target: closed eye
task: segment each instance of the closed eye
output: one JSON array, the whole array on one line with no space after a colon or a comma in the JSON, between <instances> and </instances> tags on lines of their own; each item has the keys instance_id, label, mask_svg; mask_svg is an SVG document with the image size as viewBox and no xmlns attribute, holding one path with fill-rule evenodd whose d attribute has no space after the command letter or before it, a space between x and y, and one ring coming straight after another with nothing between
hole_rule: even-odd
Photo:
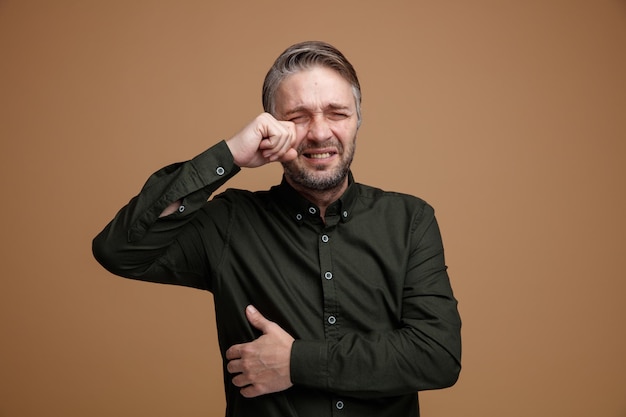
<instances>
[{"instance_id":1,"label":"closed eye","mask_svg":"<svg viewBox=\"0 0 626 417\"><path fill-rule=\"evenodd\" d=\"M344 112L332 112L331 114L330 112L329 118L332 120L341 120L349 117L350 115Z\"/></svg>"},{"instance_id":2,"label":"closed eye","mask_svg":"<svg viewBox=\"0 0 626 417\"><path fill-rule=\"evenodd\" d=\"M302 124L307 122L308 121L308 117L304 115L298 115L289 119L289 121L294 123L297 124Z\"/></svg>"}]
</instances>

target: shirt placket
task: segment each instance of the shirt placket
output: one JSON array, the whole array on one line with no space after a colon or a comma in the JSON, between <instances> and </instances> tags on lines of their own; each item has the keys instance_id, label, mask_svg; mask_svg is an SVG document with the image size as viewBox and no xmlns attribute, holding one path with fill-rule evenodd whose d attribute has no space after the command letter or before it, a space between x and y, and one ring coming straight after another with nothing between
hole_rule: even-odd
<instances>
[{"instance_id":1,"label":"shirt placket","mask_svg":"<svg viewBox=\"0 0 626 417\"><path fill-rule=\"evenodd\" d=\"M339 321L336 285L335 284L337 277L335 277L332 265L332 233L328 230L323 230L319 236L318 248L319 252L321 280L323 295L323 309L324 331L326 339L331 342L337 340L338 334Z\"/></svg>"},{"instance_id":2,"label":"shirt placket","mask_svg":"<svg viewBox=\"0 0 626 417\"><path fill-rule=\"evenodd\" d=\"M339 304L337 296L336 280L341 277L337 277L333 268L332 259L333 236L331 228L324 228L318 237L318 251L319 251L321 283L323 295L323 315L324 329L326 340L331 343L335 341L339 338L339 329L341 318L339 312ZM344 403L341 398L332 396L332 407L333 415L340 415L344 414Z\"/></svg>"}]
</instances>

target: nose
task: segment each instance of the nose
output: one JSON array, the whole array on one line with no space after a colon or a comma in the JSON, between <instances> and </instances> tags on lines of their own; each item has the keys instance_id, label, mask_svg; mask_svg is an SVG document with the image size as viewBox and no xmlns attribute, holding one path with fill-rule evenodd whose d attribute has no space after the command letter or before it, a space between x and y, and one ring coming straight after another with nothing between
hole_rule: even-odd
<instances>
[{"instance_id":1,"label":"nose","mask_svg":"<svg viewBox=\"0 0 626 417\"><path fill-rule=\"evenodd\" d=\"M322 142L329 139L333 136L328 120L322 115L315 115L309 123L307 135L307 139Z\"/></svg>"}]
</instances>

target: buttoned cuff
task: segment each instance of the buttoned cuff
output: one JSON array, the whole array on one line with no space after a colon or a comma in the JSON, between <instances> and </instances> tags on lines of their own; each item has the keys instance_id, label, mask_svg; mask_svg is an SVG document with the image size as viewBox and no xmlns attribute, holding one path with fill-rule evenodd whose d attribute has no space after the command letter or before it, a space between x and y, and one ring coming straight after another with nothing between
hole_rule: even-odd
<instances>
[{"instance_id":1,"label":"buttoned cuff","mask_svg":"<svg viewBox=\"0 0 626 417\"><path fill-rule=\"evenodd\" d=\"M201 186L222 181L231 177L241 170L234 162L233 156L225 141L222 140L192 159L191 163L199 177Z\"/></svg>"},{"instance_id":2,"label":"buttoned cuff","mask_svg":"<svg viewBox=\"0 0 626 417\"><path fill-rule=\"evenodd\" d=\"M326 342L295 340L292 346L290 369L292 384L323 389L327 388L328 374L328 352Z\"/></svg>"},{"instance_id":3,"label":"buttoned cuff","mask_svg":"<svg viewBox=\"0 0 626 417\"><path fill-rule=\"evenodd\" d=\"M202 207L213 192L241 170L235 163L232 154L224 140L211 147L188 162L173 164L160 170L151 176L141 192L142 200L139 206L140 213L130 228L128 234L128 242L140 240L168 205L175 201L182 200L182 204L175 213L162 219L165 221L187 216ZM145 205L143 211L141 204Z\"/></svg>"}]
</instances>

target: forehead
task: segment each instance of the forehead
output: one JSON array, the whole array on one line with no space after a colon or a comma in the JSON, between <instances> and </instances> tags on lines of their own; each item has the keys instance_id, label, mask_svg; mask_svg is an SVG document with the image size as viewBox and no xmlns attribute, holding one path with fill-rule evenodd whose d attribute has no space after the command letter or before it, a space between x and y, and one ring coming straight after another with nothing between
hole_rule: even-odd
<instances>
[{"instance_id":1,"label":"forehead","mask_svg":"<svg viewBox=\"0 0 626 417\"><path fill-rule=\"evenodd\" d=\"M279 112L284 112L295 107L304 108L314 110L324 108L330 105L355 108L355 100L350 83L334 70L326 67L317 66L309 69L302 70L287 77L280 84L275 95L276 109Z\"/></svg>"}]
</instances>

